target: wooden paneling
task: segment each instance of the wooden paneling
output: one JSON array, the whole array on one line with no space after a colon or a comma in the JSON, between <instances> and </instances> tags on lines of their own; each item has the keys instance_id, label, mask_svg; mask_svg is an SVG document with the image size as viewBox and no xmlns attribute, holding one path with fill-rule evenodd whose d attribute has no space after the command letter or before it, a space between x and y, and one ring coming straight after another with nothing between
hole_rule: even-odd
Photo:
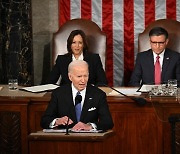
<instances>
[{"instance_id":1,"label":"wooden paneling","mask_svg":"<svg viewBox=\"0 0 180 154\"><path fill-rule=\"evenodd\" d=\"M29 148L30 154L39 153L48 154L50 153L55 154L59 153L66 154L110 154L114 153L113 148L113 144L112 140L113 140L112 136L114 135L114 132L110 131L111 132L106 132L102 134L94 133L88 135L85 133L78 134L70 133L70 135L66 135L62 133L58 133L55 135L40 133L33 133L29 135Z\"/></svg>"},{"instance_id":2,"label":"wooden paneling","mask_svg":"<svg viewBox=\"0 0 180 154\"><path fill-rule=\"evenodd\" d=\"M0 149L1 153L28 153L28 142L27 137L28 133L27 110L29 100L27 99L22 99L8 98L2 99L0 98L0 144Z\"/></svg>"}]
</instances>

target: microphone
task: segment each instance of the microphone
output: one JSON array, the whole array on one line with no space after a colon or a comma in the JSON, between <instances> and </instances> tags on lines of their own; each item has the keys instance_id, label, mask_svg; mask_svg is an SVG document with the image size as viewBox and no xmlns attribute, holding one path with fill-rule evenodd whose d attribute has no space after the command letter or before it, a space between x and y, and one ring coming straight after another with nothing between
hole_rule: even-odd
<instances>
[{"instance_id":1,"label":"microphone","mask_svg":"<svg viewBox=\"0 0 180 154\"><path fill-rule=\"evenodd\" d=\"M75 98L75 106L82 101L82 96L81 95L77 95Z\"/></svg>"},{"instance_id":2,"label":"microphone","mask_svg":"<svg viewBox=\"0 0 180 154\"><path fill-rule=\"evenodd\" d=\"M142 106L146 104L147 104L147 103L146 99L145 99L141 97L132 97L125 94L121 92L116 89L105 84L103 85L113 90L126 97L129 98L135 102L140 106Z\"/></svg>"}]
</instances>

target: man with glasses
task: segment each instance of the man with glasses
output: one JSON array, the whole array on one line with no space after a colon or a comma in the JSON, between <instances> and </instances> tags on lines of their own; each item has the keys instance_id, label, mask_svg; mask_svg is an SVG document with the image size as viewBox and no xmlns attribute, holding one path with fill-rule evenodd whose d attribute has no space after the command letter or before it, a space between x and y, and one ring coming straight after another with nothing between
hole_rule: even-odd
<instances>
[{"instance_id":1,"label":"man with glasses","mask_svg":"<svg viewBox=\"0 0 180 154\"><path fill-rule=\"evenodd\" d=\"M136 62L133 73L132 74L130 82L130 86L139 86L143 84L158 84L167 83L168 79L177 79L178 83L180 82L180 53L173 51L170 49L166 48L169 40L168 35L168 33L164 28L160 27L154 27L149 33L149 37L151 49L148 50L137 54Z\"/></svg>"}]
</instances>

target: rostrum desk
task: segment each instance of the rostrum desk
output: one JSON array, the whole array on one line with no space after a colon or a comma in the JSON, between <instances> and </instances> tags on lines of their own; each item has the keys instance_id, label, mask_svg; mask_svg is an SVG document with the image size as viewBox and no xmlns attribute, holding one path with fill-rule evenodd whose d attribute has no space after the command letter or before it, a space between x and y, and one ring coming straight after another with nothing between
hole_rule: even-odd
<instances>
[{"instance_id":1,"label":"rostrum desk","mask_svg":"<svg viewBox=\"0 0 180 154\"><path fill-rule=\"evenodd\" d=\"M114 153L113 150L113 139L112 137L115 133L111 130L103 133L69 133L69 135L65 135L65 133L45 133L41 131L35 133L31 133L28 138L29 144L29 153L32 154L38 153L49 154L98 154L96 153L103 154L110 154Z\"/></svg>"},{"instance_id":2,"label":"rostrum desk","mask_svg":"<svg viewBox=\"0 0 180 154\"><path fill-rule=\"evenodd\" d=\"M113 131L115 132L112 142L113 153L117 154L121 153L126 154L149 154L171 154L171 136L170 125L168 121L168 117L173 113L180 113L180 104L175 97L163 97L149 99L148 95L142 95L147 99L148 103L144 106L139 106L134 102L128 98L120 96L108 96L107 99L114 123ZM38 94L34 94L18 96L2 96L2 89L0 93L0 151L4 152L11 151L9 152L23 153L25 154L29 152L28 145L28 136L31 133L35 133L43 130L40 126L40 121L41 117L45 110L50 100L51 93L45 93L44 95ZM109 93L109 89L104 89Z\"/></svg>"}]
</instances>

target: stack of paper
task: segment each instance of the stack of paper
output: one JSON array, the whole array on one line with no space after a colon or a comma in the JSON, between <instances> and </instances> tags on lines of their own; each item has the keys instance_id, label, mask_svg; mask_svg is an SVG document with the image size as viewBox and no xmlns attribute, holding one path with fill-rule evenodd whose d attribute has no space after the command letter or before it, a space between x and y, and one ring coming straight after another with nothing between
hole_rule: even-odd
<instances>
[{"instance_id":1,"label":"stack of paper","mask_svg":"<svg viewBox=\"0 0 180 154\"><path fill-rule=\"evenodd\" d=\"M41 92L50 91L55 89L59 87L58 85L51 84L48 84L44 85L34 86L21 88L18 90L24 90L30 92L36 93Z\"/></svg>"}]
</instances>

